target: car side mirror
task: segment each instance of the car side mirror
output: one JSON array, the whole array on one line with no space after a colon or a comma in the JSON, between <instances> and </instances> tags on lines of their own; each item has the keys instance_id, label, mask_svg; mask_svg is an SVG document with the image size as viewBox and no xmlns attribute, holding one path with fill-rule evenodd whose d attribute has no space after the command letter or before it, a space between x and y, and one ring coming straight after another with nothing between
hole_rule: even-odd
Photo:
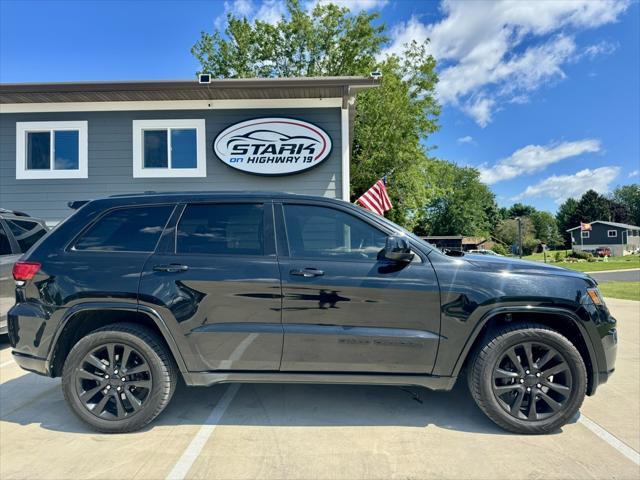
<instances>
[{"instance_id":1,"label":"car side mirror","mask_svg":"<svg viewBox=\"0 0 640 480\"><path fill-rule=\"evenodd\" d=\"M404 263L408 263L412 261L415 255L411 252L409 244L405 238L391 235L386 238L385 247L380 253L378 257L379 259L383 258L395 262Z\"/></svg>"}]
</instances>

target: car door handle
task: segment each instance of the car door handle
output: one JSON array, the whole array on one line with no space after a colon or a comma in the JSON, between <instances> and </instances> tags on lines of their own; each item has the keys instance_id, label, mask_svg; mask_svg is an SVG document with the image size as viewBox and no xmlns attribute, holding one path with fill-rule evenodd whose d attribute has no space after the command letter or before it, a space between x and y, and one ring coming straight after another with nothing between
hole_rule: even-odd
<instances>
[{"instance_id":1,"label":"car door handle","mask_svg":"<svg viewBox=\"0 0 640 480\"><path fill-rule=\"evenodd\" d=\"M324 271L314 268L303 268L305 269L293 270L290 271L290 275L295 276L301 276L307 278L316 277L324 275Z\"/></svg>"},{"instance_id":2,"label":"car door handle","mask_svg":"<svg viewBox=\"0 0 640 480\"><path fill-rule=\"evenodd\" d=\"M187 265L177 264L170 264L166 265L157 265L153 267L153 271L170 272L174 273L178 272L182 272L187 271L189 267Z\"/></svg>"}]
</instances>

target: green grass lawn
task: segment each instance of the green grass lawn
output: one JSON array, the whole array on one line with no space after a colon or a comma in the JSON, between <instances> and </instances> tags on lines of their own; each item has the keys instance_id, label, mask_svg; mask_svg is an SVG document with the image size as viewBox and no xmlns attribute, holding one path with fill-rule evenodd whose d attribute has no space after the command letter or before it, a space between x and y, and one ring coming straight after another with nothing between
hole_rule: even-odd
<instances>
[{"instance_id":1,"label":"green grass lawn","mask_svg":"<svg viewBox=\"0 0 640 480\"><path fill-rule=\"evenodd\" d=\"M640 268L640 255L629 255L621 257L610 257L606 263L603 259L599 259L595 262L579 261L581 262L554 262L555 251L551 251L547 253L547 263L558 266L574 270L585 272L625 269ZM536 253L522 258L525 260L536 261L544 261L543 253ZM564 260L565 253L570 253L570 251L561 250L561 256Z\"/></svg>"},{"instance_id":2,"label":"green grass lawn","mask_svg":"<svg viewBox=\"0 0 640 480\"><path fill-rule=\"evenodd\" d=\"M623 299L640 301L640 282L603 282L598 285L601 292L604 297Z\"/></svg>"}]
</instances>

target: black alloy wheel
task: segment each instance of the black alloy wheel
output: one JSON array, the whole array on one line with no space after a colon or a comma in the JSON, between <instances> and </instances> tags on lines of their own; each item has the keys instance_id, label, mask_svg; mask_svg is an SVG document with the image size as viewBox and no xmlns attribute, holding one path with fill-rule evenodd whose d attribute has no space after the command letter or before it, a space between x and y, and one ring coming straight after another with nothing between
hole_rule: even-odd
<instances>
[{"instance_id":1,"label":"black alloy wheel","mask_svg":"<svg viewBox=\"0 0 640 480\"><path fill-rule=\"evenodd\" d=\"M157 333L142 325L130 323L116 323L100 328L85 335L73 347L66 358L62 374L62 384L64 396L72 410L79 418L95 430L106 433L121 433L139 430L159 415L169 403L177 383L177 366L165 342Z\"/></svg>"},{"instance_id":2,"label":"black alloy wheel","mask_svg":"<svg viewBox=\"0 0 640 480\"><path fill-rule=\"evenodd\" d=\"M493 391L502 408L512 416L518 419L533 421L546 419L562 411L564 406L570 397L572 386L572 376L568 363L560 353L550 346L533 342L525 342L509 347L496 364L493 373Z\"/></svg>"},{"instance_id":3,"label":"black alloy wheel","mask_svg":"<svg viewBox=\"0 0 640 480\"><path fill-rule=\"evenodd\" d=\"M106 419L123 419L140 411L148 397L153 383L152 375L148 362L140 352L130 345L117 343L108 343L98 347L87 353L74 373L76 387L79 398L87 410L98 417Z\"/></svg>"},{"instance_id":4,"label":"black alloy wheel","mask_svg":"<svg viewBox=\"0 0 640 480\"><path fill-rule=\"evenodd\" d=\"M489 332L470 361L467 378L470 391L477 405L497 425L512 432L524 434L538 434L556 431L575 417L585 397L587 385L587 374L584 360L576 347L568 338L546 325L522 322L502 325Z\"/></svg>"}]
</instances>

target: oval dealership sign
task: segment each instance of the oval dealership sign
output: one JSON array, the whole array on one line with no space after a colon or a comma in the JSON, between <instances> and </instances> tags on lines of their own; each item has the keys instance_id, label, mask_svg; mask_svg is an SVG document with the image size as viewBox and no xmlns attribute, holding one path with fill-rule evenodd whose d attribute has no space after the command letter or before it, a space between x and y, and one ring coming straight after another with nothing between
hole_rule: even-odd
<instances>
[{"instance_id":1,"label":"oval dealership sign","mask_svg":"<svg viewBox=\"0 0 640 480\"><path fill-rule=\"evenodd\" d=\"M220 160L231 167L252 174L277 176L300 173L316 166L325 160L330 153L332 145L331 139L325 131L313 124L296 119L273 117L249 120L234 124L223 131L215 138L213 145L214 151Z\"/></svg>"}]
</instances>

